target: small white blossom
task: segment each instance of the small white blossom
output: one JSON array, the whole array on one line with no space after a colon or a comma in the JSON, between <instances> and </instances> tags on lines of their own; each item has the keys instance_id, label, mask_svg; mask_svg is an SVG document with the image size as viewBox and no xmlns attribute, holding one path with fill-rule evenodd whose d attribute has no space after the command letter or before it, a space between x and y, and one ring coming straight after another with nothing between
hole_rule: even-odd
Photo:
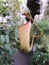
<instances>
[{"instance_id":1,"label":"small white blossom","mask_svg":"<svg viewBox=\"0 0 49 65\"><path fill-rule=\"evenodd\" d=\"M7 23L7 19L5 18L3 18L3 23Z\"/></svg>"},{"instance_id":2,"label":"small white blossom","mask_svg":"<svg viewBox=\"0 0 49 65\"><path fill-rule=\"evenodd\" d=\"M7 16L4 18L9 19L13 16Z\"/></svg>"},{"instance_id":3,"label":"small white blossom","mask_svg":"<svg viewBox=\"0 0 49 65\"><path fill-rule=\"evenodd\" d=\"M35 51L36 50L36 46L33 46L33 49L31 50Z\"/></svg>"},{"instance_id":4,"label":"small white blossom","mask_svg":"<svg viewBox=\"0 0 49 65\"><path fill-rule=\"evenodd\" d=\"M0 16L0 24L2 22L3 18L4 17Z\"/></svg>"}]
</instances>

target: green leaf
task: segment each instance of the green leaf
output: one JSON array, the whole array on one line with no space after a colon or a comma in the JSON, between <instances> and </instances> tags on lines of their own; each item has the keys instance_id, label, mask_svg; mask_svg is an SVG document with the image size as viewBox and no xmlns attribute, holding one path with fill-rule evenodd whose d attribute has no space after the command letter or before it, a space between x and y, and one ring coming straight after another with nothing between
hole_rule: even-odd
<instances>
[{"instance_id":1,"label":"green leaf","mask_svg":"<svg viewBox=\"0 0 49 65\"><path fill-rule=\"evenodd\" d=\"M9 44L9 35L6 35L5 39L7 44L8 42Z\"/></svg>"},{"instance_id":2,"label":"green leaf","mask_svg":"<svg viewBox=\"0 0 49 65\"><path fill-rule=\"evenodd\" d=\"M6 42L5 41L5 37L6 36L2 35L1 36L2 43Z\"/></svg>"},{"instance_id":3,"label":"green leaf","mask_svg":"<svg viewBox=\"0 0 49 65\"><path fill-rule=\"evenodd\" d=\"M48 29L49 31L49 21L47 19L43 19L42 21L38 23L40 27L44 30Z\"/></svg>"}]
</instances>

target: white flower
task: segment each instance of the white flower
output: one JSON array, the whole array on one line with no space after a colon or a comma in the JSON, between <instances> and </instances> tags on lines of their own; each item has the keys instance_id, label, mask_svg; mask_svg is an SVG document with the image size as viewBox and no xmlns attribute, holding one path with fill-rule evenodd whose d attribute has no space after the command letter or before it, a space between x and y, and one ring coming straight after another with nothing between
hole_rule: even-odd
<instances>
[{"instance_id":1,"label":"white flower","mask_svg":"<svg viewBox=\"0 0 49 65\"><path fill-rule=\"evenodd\" d=\"M7 16L4 18L9 19L13 16Z\"/></svg>"},{"instance_id":2,"label":"white flower","mask_svg":"<svg viewBox=\"0 0 49 65\"><path fill-rule=\"evenodd\" d=\"M5 18L3 18L3 23L7 23L7 19Z\"/></svg>"},{"instance_id":3,"label":"white flower","mask_svg":"<svg viewBox=\"0 0 49 65\"><path fill-rule=\"evenodd\" d=\"M6 2L6 0L3 1Z\"/></svg>"},{"instance_id":4,"label":"white flower","mask_svg":"<svg viewBox=\"0 0 49 65\"><path fill-rule=\"evenodd\" d=\"M0 18L0 24L2 21L3 17L1 15Z\"/></svg>"},{"instance_id":5,"label":"white flower","mask_svg":"<svg viewBox=\"0 0 49 65\"><path fill-rule=\"evenodd\" d=\"M35 51L36 50L36 46L33 46L33 49L31 50Z\"/></svg>"}]
</instances>

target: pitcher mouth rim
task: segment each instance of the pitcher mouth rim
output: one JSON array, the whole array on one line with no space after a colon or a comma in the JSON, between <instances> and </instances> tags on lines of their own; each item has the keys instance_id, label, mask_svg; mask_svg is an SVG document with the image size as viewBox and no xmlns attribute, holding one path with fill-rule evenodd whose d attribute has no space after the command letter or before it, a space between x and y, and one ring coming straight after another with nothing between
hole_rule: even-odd
<instances>
[{"instance_id":1,"label":"pitcher mouth rim","mask_svg":"<svg viewBox=\"0 0 49 65\"><path fill-rule=\"evenodd\" d=\"M31 21L29 21L19 26L19 28L20 28L28 24L29 23L31 23Z\"/></svg>"}]
</instances>

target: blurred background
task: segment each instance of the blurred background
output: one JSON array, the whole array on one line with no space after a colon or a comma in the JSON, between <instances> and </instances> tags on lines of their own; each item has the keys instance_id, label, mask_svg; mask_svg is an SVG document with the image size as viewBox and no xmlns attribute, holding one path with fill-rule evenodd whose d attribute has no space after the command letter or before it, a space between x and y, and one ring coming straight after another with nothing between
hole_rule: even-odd
<instances>
[{"instance_id":1,"label":"blurred background","mask_svg":"<svg viewBox=\"0 0 49 65\"><path fill-rule=\"evenodd\" d=\"M20 25L26 23L26 20L24 15L21 14L25 12L26 12L30 11L29 10L26 4L27 4L27 0L0 0L0 65L9 65L13 64L14 60L13 62L13 57L16 51L17 54L19 46L20 45L19 34L18 29ZM45 53L49 53L49 0L41 0L41 12L43 12L39 15L36 15L34 19L40 28L42 29L43 33L43 37L40 38L34 42L36 47L40 47L40 49L45 46L42 45L45 44L46 45L46 49L47 49ZM33 36L31 35L38 34L39 31L33 23L33 25L32 30L30 30L34 32L30 33L31 37ZM46 57L48 56L44 56L44 58ZM38 60L37 58L36 62ZM41 64L36 64L39 65ZM35 56L37 56L36 54Z\"/></svg>"}]
</instances>

